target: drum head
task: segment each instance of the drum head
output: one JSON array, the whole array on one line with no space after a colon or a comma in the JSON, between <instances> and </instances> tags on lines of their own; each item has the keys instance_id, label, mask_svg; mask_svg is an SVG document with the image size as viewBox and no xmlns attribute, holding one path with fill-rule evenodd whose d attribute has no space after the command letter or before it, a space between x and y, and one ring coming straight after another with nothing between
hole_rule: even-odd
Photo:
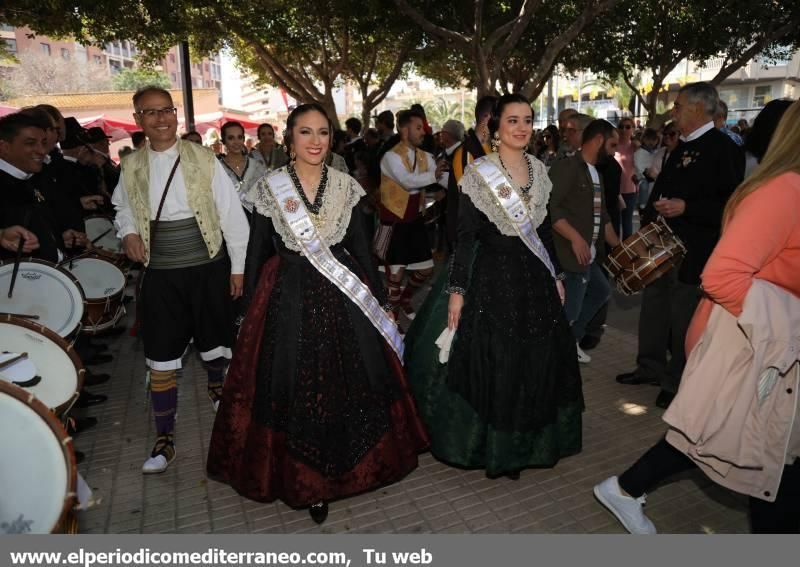
<instances>
[{"instance_id":1,"label":"drum head","mask_svg":"<svg viewBox=\"0 0 800 567\"><path fill-rule=\"evenodd\" d=\"M83 316L84 310L84 294L77 281L72 275L49 262L37 260L28 260L20 262L12 298L8 298L8 291L12 277L13 262L7 262L0 266L0 313L39 315L38 322L64 338L76 330Z\"/></svg>"},{"instance_id":2,"label":"drum head","mask_svg":"<svg viewBox=\"0 0 800 567\"><path fill-rule=\"evenodd\" d=\"M50 533L56 529L73 502L76 481L74 455L66 433L43 405L20 389L5 383L0 383L0 431L5 432L0 438L0 451L4 457L0 461L0 511L0 534L23 533Z\"/></svg>"},{"instance_id":3,"label":"drum head","mask_svg":"<svg viewBox=\"0 0 800 567\"><path fill-rule=\"evenodd\" d=\"M117 253L122 253L122 241L116 235L116 231L111 217L101 216L96 216L85 219L85 226L87 237L93 243L95 239L100 238L93 244L98 247Z\"/></svg>"},{"instance_id":4,"label":"drum head","mask_svg":"<svg viewBox=\"0 0 800 567\"><path fill-rule=\"evenodd\" d=\"M84 292L86 298L90 299L111 297L124 289L126 282L125 274L113 264L107 261L95 258L82 258L74 261L69 271L77 278Z\"/></svg>"},{"instance_id":5,"label":"drum head","mask_svg":"<svg viewBox=\"0 0 800 567\"><path fill-rule=\"evenodd\" d=\"M8 367L0 369L0 383L15 383L27 393L35 395L46 407L56 410L70 402L80 388L83 370L78 358L73 351L69 350L64 340L45 328L21 320L5 317L0 322L0 362L8 360L23 353L27 353L27 359L22 359ZM23 386L27 382L31 384Z\"/></svg>"}]
</instances>

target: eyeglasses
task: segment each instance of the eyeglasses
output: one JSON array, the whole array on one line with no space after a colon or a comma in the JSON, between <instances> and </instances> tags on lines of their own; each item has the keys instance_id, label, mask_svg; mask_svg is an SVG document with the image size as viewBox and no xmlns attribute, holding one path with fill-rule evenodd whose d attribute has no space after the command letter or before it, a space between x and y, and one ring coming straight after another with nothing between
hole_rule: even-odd
<instances>
[{"instance_id":1,"label":"eyeglasses","mask_svg":"<svg viewBox=\"0 0 800 567\"><path fill-rule=\"evenodd\" d=\"M135 112L140 116L150 118L154 118L161 115L168 116L177 114L177 107L165 107L167 108L155 109L143 109Z\"/></svg>"}]
</instances>

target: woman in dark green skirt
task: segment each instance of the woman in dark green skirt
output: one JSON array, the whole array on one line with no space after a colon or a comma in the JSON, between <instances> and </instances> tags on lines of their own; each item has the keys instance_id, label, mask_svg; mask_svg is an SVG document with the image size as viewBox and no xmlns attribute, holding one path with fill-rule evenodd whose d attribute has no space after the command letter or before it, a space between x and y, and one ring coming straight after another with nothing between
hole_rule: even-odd
<instances>
[{"instance_id":1,"label":"woman in dark green skirt","mask_svg":"<svg viewBox=\"0 0 800 567\"><path fill-rule=\"evenodd\" d=\"M406 367L420 413L430 433L432 453L441 460L459 467L485 468L488 476L517 476L524 467L551 467L561 458L581 451L582 386L574 342L562 306L564 294L547 211L551 185L543 164L525 152L533 129L531 105L521 95L505 95L495 105L490 126L496 151L468 165L460 182L457 243L446 279L440 278L413 323L406 338ZM447 362L440 362L440 348L435 344L446 328L455 331Z\"/></svg>"}]
</instances>

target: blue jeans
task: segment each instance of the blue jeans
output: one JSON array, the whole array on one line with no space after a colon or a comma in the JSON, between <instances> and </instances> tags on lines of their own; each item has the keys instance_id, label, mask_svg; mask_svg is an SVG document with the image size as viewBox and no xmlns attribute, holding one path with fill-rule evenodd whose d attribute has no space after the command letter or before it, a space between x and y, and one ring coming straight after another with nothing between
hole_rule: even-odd
<instances>
[{"instance_id":1,"label":"blue jeans","mask_svg":"<svg viewBox=\"0 0 800 567\"><path fill-rule=\"evenodd\" d=\"M611 289L608 281L602 272L601 268L596 262L592 262L587 272L565 272L566 277L564 281L566 298L564 307L566 316L571 325L574 338L578 342L584 337L588 323L610 298Z\"/></svg>"},{"instance_id":2,"label":"blue jeans","mask_svg":"<svg viewBox=\"0 0 800 567\"><path fill-rule=\"evenodd\" d=\"M623 241L625 239L633 233L633 215L636 208L637 200L637 193L627 193L622 195L626 208L621 211L622 237Z\"/></svg>"}]
</instances>

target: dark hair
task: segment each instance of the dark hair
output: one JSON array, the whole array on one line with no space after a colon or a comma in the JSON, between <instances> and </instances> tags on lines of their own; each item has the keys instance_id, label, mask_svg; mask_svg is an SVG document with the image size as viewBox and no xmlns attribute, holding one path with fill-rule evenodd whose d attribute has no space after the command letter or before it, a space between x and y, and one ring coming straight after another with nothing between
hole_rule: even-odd
<instances>
[{"instance_id":1,"label":"dark hair","mask_svg":"<svg viewBox=\"0 0 800 567\"><path fill-rule=\"evenodd\" d=\"M552 140L554 144L554 148L558 151L560 140L559 132L557 126L551 124L546 127L542 132L542 136L546 133L550 134ZM546 144L545 147L546 150Z\"/></svg>"},{"instance_id":2,"label":"dark hair","mask_svg":"<svg viewBox=\"0 0 800 567\"><path fill-rule=\"evenodd\" d=\"M170 99L172 103L172 97L170 93L166 90L162 88L152 85L142 87L135 92L132 98L134 108L137 108L138 103L144 95L156 93L163 95Z\"/></svg>"},{"instance_id":3,"label":"dark hair","mask_svg":"<svg viewBox=\"0 0 800 567\"><path fill-rule=\"evenodd\" d=\"M658 133L655 129L651 128L645 128L641 135L641 139L643 140L647 139L656 140L658 139Z\"/></svg>"},{"instance_id":4,"label":"dark hair","mask_svg":"<svg viewBox=\"0 0 800 567\"><path fill-rule=\"evenodd\" d=\"M243 134L245 133L244 128L240 122L234 121L226 121L221 127L220 132L223 143L226 136L226 131L232 128L237 127L241 129Z\"/></svg>"},{"instance_id":5,"label":"dark hair","mask_svg":"<svg viewBox=\"0 0 800 567\"><path fill-rule=\"evenodd\" d=\"M347 140L347 136L346 132L342 130L337 129L333 131L331 138L332 145L335 147L339 142Z\"/></svg>"},{"instance_id":6,"label":"dark hair","mask_svg":"<svg viewBox=\"0 0 800 567\"><path fill-rule=\"evenodd\" d=\"M38 107L25 107L20 110L19 113L36 118L36 119L41 121L44 124L48 124L48 128L53 128L57 120L51 116L52 115L42 108Z\"/></svg>"},{"instance_id":7,"label":"dark hair","mask_svg":"<svg viewBox=\"0 0 800 567\"><path fill-rule=\"evenodd\" d=\"M766 152L773 135L782 117L794 101L789 99L778 99L768 102L755 118L752 126L747 133L744 146L745 150L751 153L760 162Z\"/></svg>"},{"instance_id":8,"label":"dark hair","mask_svg":"<svg viewBox=\"0 0 800 567\"><path fill-rule=\"evenodd\" d=\"M327 113L323 107L317 103L308 103L297 106L290 114L287 119L286 128L284 136L284 143L288 152L292 151L293 135L292 131L298 118L303 115L310 112L317 112L323 115L328 123L329 129L331 129L332 125Z\"/></svg>"},{"instance_id":9,"label":"dark hair","mask_svg":"<svg viewBox=\"0 0 800 567\"><path fill-rule=\"evenodd\" d=\"M426 114L423 106L419 103L415 103L410 106L410 110L416 112L420 114L422 119L426 121Z\"/></svg>"},{"instance_id":10,"label":"dark hair","mask_svg":"<svg viewBox=\"0 0 800 567\"><path fill-rule=\"evenodd\" d=\"M479 123L484 116L492 113L493 108L497 101L497 97L491 95L487 95L482 97L477 101L474 112L475 116L476 124Z\"/></svg>"},{"instance_id":11,"label":"dark hair","mask_svg":"<svg viewBox=\"0 0 800 567\"><path fill-rule=\"evenodd\" d=\"M0 140L8 142L12 142L24 128L37 128L45 131L53 125L50 121L46 122L40 117L25 113L17 112L0 118Z\"/></svg>"},{"instance_id":12,"label":"dark hair","mask_svg":"<svg viewBox=\"0 0 800 567\"><path fill-rule=\"evenodd\" d=\"M135 147L137 146L146 140L146 134L142 131L136 131L131 134L131 140Z\"/></svg>"},{"instance_id":13,"label":"dark hair","mask_svg":"<svg viewBox=\"0 0 800 567\"><path fill-rule=\"evenodd\" d=\"M530 103L526 97L518 93L512 93L510 94L506 94L498 98L495 103L492 110L492 117L489 122L490 135L494 136L495 132L499 129L500 121L504 108L511 104L524 104L530 107ZM533 109L531 108L532 117L533 115Z\"/></svg>"},{"instance_id":14,"label":"dark hair","mask_svg":"<svg viewBox=\"0 0 800 567\"><path fill-rule=\"evenodd\" d=\"M260 136L262 129L266 128L270 129L273 133L273 137L274 135L274 128L271 124L267 123L263 123L258 126L257 131L257 137L261 138L260 137Z\"/></svg>"},{"instance_id":15,"label":"dark hair","mask_svg":"<svg viewBox=\"0 0 800 567\"><path fill-rule=\"evenodd\" d=\"M200 138L201 144L202 142L202 137L200 133L196 131L192 130L193 131L186 132L179 137L183 140L187 140L191 137L196 136Z\"/></svg>"},{"instance_id":16,"label":"dark hair","mask_svg":"<svg viewBox=\"0 0 800 567\"><path fill-rule=\"evenodd\" d=\"M582 139L582 144L586 143L594 138L598 135L602 135L604 141L613 136L616 129L611 123L603 119L594 120L584 129Z\"/></svg>"},{"instance_id":17,"label":"dark hair","mask_svg":"<svg viewBox=\"0 0 800 567\"><path fill-rule=\"evenodd\" d=\"M34 109L44 111L56 122L63 119L63 116L59 109L54 106L47 104L40 104L33 107Z\"/></svg>"},{"instance_id":18,"label":"dark hair","mask_svg":"<svg viewBox=\"0 0 800 567\"><path fill-rule=\"evenodd\" d=\"M357 119L359 118L352 117L345 121L345 127L350 130L360 134L363 126L361 120Z\"/></svg>"},{"instance_id":19,"label":"dark hair","mask_svg":"<svg viewBox=\"0 0 800 567\"><path fill-rule=\"evenodd\" d=\"M364 137L365 139L370 138L375 140L379 140L379 136L378 131L374 128L368 128L364 133Z\"/></svg>"},{"instance_id":20,"label":"dark hair","mask_svg":"<svg viewBox=\"0 0 800 567\"><path fill-rule=\"evenodd\" d=\"M425 120L424 115L415 109L414 108L406 110L402 110L397 113L397 125L398 129L402 127L406 126L410 123L413 118L417 118L423 121Z\"/></svg>"},{"instance_id":21,"label":"dark hair","mask_svg":"<svg viewBox=\"0 0 800 567\"><path fill-rule=\"evenodd\" d=\"M387 127L389 129L394 129L395 123L394 116L392 112L387 110L378 114L376 118L376 125L380 123Z\"/></svg>"}]
</instances>

